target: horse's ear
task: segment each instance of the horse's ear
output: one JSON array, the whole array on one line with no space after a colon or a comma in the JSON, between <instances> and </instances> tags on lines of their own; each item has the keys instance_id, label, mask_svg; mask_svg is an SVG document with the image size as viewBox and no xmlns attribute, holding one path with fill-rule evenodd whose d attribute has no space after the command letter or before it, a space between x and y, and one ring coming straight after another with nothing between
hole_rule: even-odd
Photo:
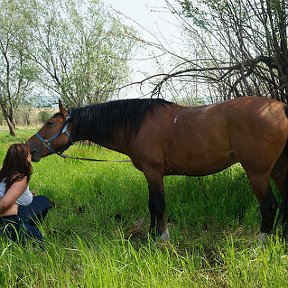
<instances>
[{"instance_id":1,"label":"horse's ear","mask_svg":"<svg viewBox=\"0 0 288 288\"><path fill-rule=\"evenodd\" d=\"M58 104L59 102L59 109L60 113L61 113L66 117L68 114L67 110L62 103L62 102L59 98Z\"/></svg>"}]
</instances>

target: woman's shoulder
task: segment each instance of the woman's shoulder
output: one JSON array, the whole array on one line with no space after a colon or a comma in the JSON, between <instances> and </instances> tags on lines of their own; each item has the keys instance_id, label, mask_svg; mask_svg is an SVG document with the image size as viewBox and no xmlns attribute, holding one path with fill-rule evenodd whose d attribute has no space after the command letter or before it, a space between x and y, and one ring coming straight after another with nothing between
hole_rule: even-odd
<instances>
[{"instance_id":1,"label":"woman's shoulder","mask_svg":"<svg viewBox=\"0 0 288 288\"><path fill-rule=\"evenodd\" d=\"M26 176L22 177L20 177L12 179L11 183L12 181L12 183L10 187L17 187L23 189L28 186L28 177Z\"/></svg>"},{"instance_id":2,"label":"woman's shoulder","mask_svg":"<svg viewBox=\"0 0 288 288\"><path fill-rule=\"evenodd\" d=\"M13 182L21 182L25 183L26 181L28 184L28 177L24 175L22 175L19 173L14 175L13 174L12 181Z\"/></svg>"}]
</instances>

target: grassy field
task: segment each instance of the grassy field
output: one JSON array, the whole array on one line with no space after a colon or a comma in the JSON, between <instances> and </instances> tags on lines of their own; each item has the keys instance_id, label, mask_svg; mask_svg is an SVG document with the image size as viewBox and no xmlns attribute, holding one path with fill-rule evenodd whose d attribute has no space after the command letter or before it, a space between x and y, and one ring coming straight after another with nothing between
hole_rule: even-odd
<instances>
[{"instance_id":1,"label":"grassy field","mask_svg":"<svg viewBox=\"0 0 288 288\"><path fill-rule=\"evenodd\" d=\"M258 247L257 240L260 223L260 217L257 204L241 168L236 166L221 173L202 178L171 176L165 178L165 187L167 207L167 214L171 239L170 243L156 243L149 239L148 233L150 217L147 206L148 195L146 182L142 173L137 170L129 163L102 163L88 162L66 159L53 155L33 164L33 174L30 187L50 198L54 205L41 229L46 238L45 251L34 245L19 246L4 239L0 239L0 287L150 287L287 287L287 276L288 259L286 248L276 235L266 246ZM75 145L67 151L72 155L110 159L125 159L124 155L95 147L83 147ZM1 163L10 143L26 141L35 131L18 131L18 138L10 137L6 131L0 131L0 159Z\"/></svg>"}]
</instances>

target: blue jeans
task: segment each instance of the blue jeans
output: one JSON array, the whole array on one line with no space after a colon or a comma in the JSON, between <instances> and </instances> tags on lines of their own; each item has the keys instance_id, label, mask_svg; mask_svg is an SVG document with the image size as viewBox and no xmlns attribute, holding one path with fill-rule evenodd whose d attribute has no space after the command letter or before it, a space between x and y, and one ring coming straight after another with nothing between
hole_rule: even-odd
<instances>
[{"instance_id":1,"label":"blue jeans","mask_svg":"<svg viewBox=\"0 0 288 288\"><path fill-rule=\"evenodd\" d=\"M47 197L43 196L34 196L31 204L27 206L18 205L18 215L6 216L0 217L0 226L3 234L7 235L11 240L15 241L26 242L30 238L38 240L42 240L43 236L37 227L37 224L41 222L45 217L50 209L51 205Z\"/></svg>"}]
</instances>

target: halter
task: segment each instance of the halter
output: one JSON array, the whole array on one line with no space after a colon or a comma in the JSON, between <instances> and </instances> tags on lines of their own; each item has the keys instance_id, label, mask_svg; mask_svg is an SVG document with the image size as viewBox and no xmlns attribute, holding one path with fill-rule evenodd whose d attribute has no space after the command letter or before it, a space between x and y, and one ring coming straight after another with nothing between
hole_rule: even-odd
<instances>
[{"instance_id":1,"label":"halter","mask_svg":"<svg viewBox=\"0 0 288 288\"><path fill-rule=\"evenodd\" d=\"M43 138L38 132L35 135L42 144L48 149L51 154L53 154L57 152L51 145L52 141L58 137L62 134L64 134L68 137L69 141L69 145L66 145L58 152L63 153L72 143L73 145L72 137L70 133L67 129L69 124L70 117L70 113L65 120L64 125L61 131L58 132L54 135L48 139Z\"/></svg>"}]
</instances>

